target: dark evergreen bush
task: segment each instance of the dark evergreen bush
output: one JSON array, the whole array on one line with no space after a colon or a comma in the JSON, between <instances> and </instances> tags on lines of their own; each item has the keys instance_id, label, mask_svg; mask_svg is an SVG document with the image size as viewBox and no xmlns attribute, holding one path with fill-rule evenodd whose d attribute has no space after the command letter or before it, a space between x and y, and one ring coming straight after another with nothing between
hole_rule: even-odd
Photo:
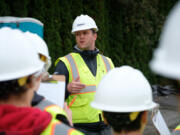
<instances>
[{"instance_id":1,"label":"dark evergreen bush","mask_svg":"<svg viewBox=\"0 0 180 135\"><path fill-rule=\"evenodd\" d=\"M159 77L151 72L148 66L148 64L152 57L152 53L155 47L157 46L162 26L167 15L171 8L173 7L177 0L107 0L39 0L0 0L0 16L7 16L32 17L38 19L44 23L44 38L48 45L53 64L50 70L52 74L54 70L54 63L57 58L66 54L72 51L75 41L74 37L71 33L72 24L75 17L81 14L87 14L94 18L99 28L98 37L96 45L104 55L111 57L116 67L117 66L126 65L130 65L141 70L150 81L152 83L162 83L167 82L167 80Z\"/></svg>"}]
</instances>

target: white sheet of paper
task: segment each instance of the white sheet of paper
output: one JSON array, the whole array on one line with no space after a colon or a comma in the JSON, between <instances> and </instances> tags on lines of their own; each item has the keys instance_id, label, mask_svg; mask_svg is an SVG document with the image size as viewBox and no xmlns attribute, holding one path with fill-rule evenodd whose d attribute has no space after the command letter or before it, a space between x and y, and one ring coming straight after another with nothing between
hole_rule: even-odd
<instances>
[{"instance_id":1,"label":"white sheet of paper","mask_svg":"<svg viewBox=\"0 0 180 135\"><path fill-rule=\"evenodd\" d=\"M157 113L155 113L152 119L152 121L154 125L160 134L161 135L171 135L171 134L168 127L167 126L167 125L164 120L163 116L162 116L160 111L158 109Z\"/></svg>"},{"instance_id":2,"label":"white sheet of paper","mask_svg":"<svg viewBox=\"0 0 180 135\"><path fill-rule=\"evenodd\" d=\"M40 86L40 87L38 91L36 92L39 94L43 96L47 99L54 103L55 104L63 108L64 104L65 92L65 82L63 81L58 81L58 83L42 83L41 81Z\"/></svg>"}]
</instances>

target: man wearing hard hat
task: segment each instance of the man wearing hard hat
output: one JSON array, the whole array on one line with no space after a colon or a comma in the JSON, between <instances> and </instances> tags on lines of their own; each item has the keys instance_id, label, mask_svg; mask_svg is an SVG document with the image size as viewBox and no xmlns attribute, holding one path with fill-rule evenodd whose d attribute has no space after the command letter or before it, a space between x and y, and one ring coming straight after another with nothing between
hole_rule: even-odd
<instances>
[{"instance_id":1,"label":"man wearing hard hat","mask_svg":"<svg viewBox=\"0 0 180 135\"><path fill-rule=\"evenodd\" d=\"M180 21L180 1L179 1L170 13L166 22L165 23L161 36L160 41L159 47L155 50L153 59L152 60L150 63L150 66L153 71L163 76L177 80L179 85L180 75L180 33L180 25L179 27ZM175 130L173 135L180 135L180 124Z\"/></svg>"},{"instance_id":2,"label":"man wearing hard hat","mask_svg":"<svg viewBox=\"0 0 180 135\"><path fill-rule=\"evenodd\" d=\"M1 63L0 70L0 134L6 135L10 135L14 134L19 135L51 135L49 134L56 135L82 135L82 133L62 123L54 117L49 113L36 108L31 107L31 104L35 89L39 84L41 80L44 64L39 58L37 50L33 46L27 39L23 32L19 30L14 30L10 28L0 28L0 59Z\"/></svg>"},{"instance_id":3,"label":"man wearing hard hat","mask_svg":"<svg viewBox=\"0 0 180 135\"><path fill-rule=\"evenodd\" d=\"M66 100L69 106L72 111L72 116L73 122L75 127L85 132L86 134L91 133L98 133L102 131L106 126L103 121L102 114L100 110L95 109L90 106L90 102L94 99L94 95L96 91L96 87L104 75L110 70L114 67L114 66L110 58L104 56L99 54L99 50L95 47L95 42L97 37L97 33L98 29L94 20L90 16L86 15L77 16L73 23L72 32L75 36L77 45L74 46L74 52L70 53L63 57L58 58L55 64L56 68L54 74L60 74L66 76L66 88L67 92Z\"/></svg>"},{"instance_id":4,"label":"man wearing hard hat","mask_svg":"<svg viewBox=\"0 0 180 135\"><path fill-rule=\"evenodd\" d=\"M97 109L103 110L103 114L105 122L111 126L113 130L113 134L116 135L142 135L145 126L147 121L147 111L154 108L158 105L152 101L152 91L151 87L149 83L142 73L142 72L129 66L121 66L123 67L113 69L109 72L105 76L101 81L99 84L96 92L94 101L91 103L92 107L96 108Z\"/></svg>"}]
</instances>

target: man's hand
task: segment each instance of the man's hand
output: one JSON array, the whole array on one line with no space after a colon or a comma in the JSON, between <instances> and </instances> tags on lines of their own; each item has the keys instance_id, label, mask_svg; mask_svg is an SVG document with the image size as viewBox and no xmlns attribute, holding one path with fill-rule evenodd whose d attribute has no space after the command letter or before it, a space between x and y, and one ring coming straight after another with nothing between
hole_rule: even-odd
<instances>
[{"instance_id":1,"label":"man's hand","mask_svg":"<svg viewBox=\"0 0 180 135\"><path fill-rule=\"evenodd\" d=\"M81 83L80 82L80 77L77 77L77 78L67 85L67 90L71 93L80 93L81 90L86 87L86 85Z\"/></svg>"},{"instance_id":2,"label":"man's hand","mask_svg":"<svg viewBox=\"0 0 180 135\"><path fill-rule=\"evenodd\" d=\"M67 118L69 122L70 126L73 126L72 119L72 112L69 108L66 102L64 104L64 108L63 108L67 115Z\"/></svg>"}]
</instances>

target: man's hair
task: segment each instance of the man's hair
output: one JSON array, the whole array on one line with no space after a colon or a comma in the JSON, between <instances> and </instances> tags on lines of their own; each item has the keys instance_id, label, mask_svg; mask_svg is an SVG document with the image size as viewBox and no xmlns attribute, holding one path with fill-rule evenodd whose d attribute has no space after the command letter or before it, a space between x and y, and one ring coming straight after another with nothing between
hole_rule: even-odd
<instances>
[{"instance_id":1,"label":"man's hair","mask_svg":"<svg viewBox=\"0 0 180 135\"><path fill-rule=\"evenodd\" d=\"M143 112L140 112L135 120L133 121L130 120L130 113L123 113L109 112L103 111L104 115L104 116L106 119L108 123L113 129L114 131L119 133L123 131L128 132L139 130L141 127L141 119Z\"/></svg>"},{"instance_id":2,"label":"man's hair","mask_svg":"<svg viewBox=\"0 0 180 135\"><path fill-rule=\"evenodd\" d=\"M19 96L25 92L27 91L27 89L26 85L22 86L19 86L18 81L16 78L15 80L5 81L0 82L0 100L3 101L7 101L10 97L11 96ZM31 81L32 81L30 76L29 76L26 82L26 84L31 83Z\"/></svg>"},{"instance_id":3,"label":"man's hair","mask_svg":"<svg viewBox=\"0 0 180 135\"><path fill-rule=\"evenodd\" d=\"M91 29L93 34L98 33L93 29Z\"/></svg>"}]
</instances>

